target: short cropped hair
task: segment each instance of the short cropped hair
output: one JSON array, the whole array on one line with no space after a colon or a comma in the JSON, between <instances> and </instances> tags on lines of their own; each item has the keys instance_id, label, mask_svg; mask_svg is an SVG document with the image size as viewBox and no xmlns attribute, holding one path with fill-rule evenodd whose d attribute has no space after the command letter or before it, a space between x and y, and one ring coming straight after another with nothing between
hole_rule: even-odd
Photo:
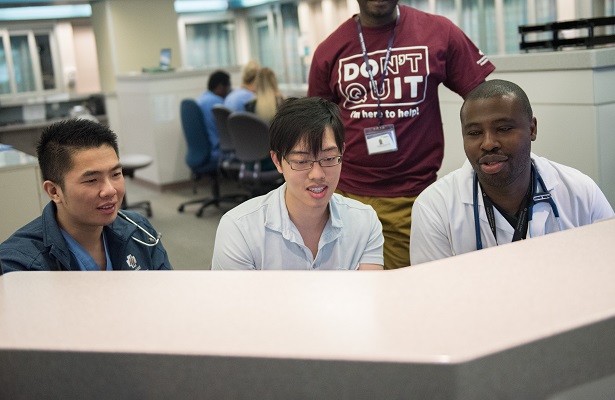
<instances>
[{"instance_id":1,"label":"short cropped hair","mask_svg":"<svg viewBox=\"0 0 615 400\"><path fill-rule=\"evenodd\" d=\"M304 142L307 146L309 151L316 157L321 150L325 128L330 127L334 134L336 144L341 154L343 148L345 131L340 115L339 107L335 104L319 97L304 97L302 98L287 98L280 106L270 125L270 149L276 153L278 160L283 159L298 144Z\"/></svg>"},{"instance_id":2,"label":"short cropped hair","mask_svg":"<svg viewBox=\"0 0 615 400\"><path fill-rule=\"evenodd\" d=\"M219 70L212 73L209 78L208 83L208 90L213 91L220 85L227 87L231 85L230 79L230 75L224 71Z\"/></svg>"},{"instance_id":3,"label":"short cropped hair","mask_svg":"<svg viewBox=\"0 0 615 400\"><path fill-rule=\"evenodd\" d=\"M43 181L49 180L64 188L64 176L73 166L73 156L77 151L100 147L106 145L112 147L119 158L117 135L107 127L97 122L84 119L68 119L51 124L43 130L37 145L37 155Z\"/></svg>"},{"instance_id":4,"label":"short cropped hair","mask_svg":"<svg viewBox=\"0 0 615 400\"><path fill-rule=\"evenodd\" d=\"M521 87L514 83L509 81L497 79L493 79L484 82L475 88L467 95L461 108L460 115L467 101L471 100L486 99L503 96L510 95L516 98L530 121L533 117L533 111L528 97Z\"/></svg>"}]
</instances>

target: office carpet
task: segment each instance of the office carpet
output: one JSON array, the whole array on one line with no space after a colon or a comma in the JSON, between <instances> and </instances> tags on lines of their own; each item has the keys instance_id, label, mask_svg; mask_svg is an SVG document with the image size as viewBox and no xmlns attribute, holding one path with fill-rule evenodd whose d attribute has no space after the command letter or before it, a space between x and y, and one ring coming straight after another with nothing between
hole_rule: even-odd
<instances>
[{"instance_id":1,"label":"office carpet","mask_svg":"<svg viewBox=\"0 0 615 400\"><path fill-rule=\"evenodd\" d=\"M197 193L193 194L191 185L176 189L155 190L137 180L126 179L126 190L128 203L134 203L144 200L149 200L152 206L153 216L149 219L155 229L162 234L162 241L174 269L181 270L189 270L210 269L216 230L221 216L234 206L230 204L222 204L219 209L212 205L206 209L201 217L196 217L196 212L200 206L196 204L187 206L182 214L177 211L180 204L191 199L197 199L210 196L210 188L206 181L197 188ZM235 182L223 182L221 186L222 195L242 192Z\"/></svg>"}]
</instances>

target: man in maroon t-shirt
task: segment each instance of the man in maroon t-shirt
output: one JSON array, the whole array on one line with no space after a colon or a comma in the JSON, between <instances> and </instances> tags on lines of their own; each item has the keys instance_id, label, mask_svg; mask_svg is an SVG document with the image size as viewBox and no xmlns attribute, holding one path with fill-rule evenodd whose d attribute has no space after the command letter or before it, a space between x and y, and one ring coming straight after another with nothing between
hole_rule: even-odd
<instances>
[{"instance_id":1,"label":"man in maroon t-shirt","mask_svg":"<svg viewBox=\"0 0 615 400\"><path fill-rule=\"evenodd\" d=\"M345 22L318 46L314 54L310 71L308 95L322 97L339 104L346 130L346 148L341 177L338 187L340 193L374 206L383 225L385 268L390 269L409 265L409 244L412 204L419 193L435 180L443 158L444 141L437 86L441 83L463 97L484 80L496 68L460 29L444 17L425 13L409 7L397 5L397 0L358 0L360 12Z\"/></svg>"}]
</instances>

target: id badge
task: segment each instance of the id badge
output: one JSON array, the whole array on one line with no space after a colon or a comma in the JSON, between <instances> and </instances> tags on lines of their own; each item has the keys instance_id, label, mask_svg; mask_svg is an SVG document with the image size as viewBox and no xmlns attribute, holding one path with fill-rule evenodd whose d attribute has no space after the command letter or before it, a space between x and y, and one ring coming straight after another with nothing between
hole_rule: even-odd
<instances>
[{"instance_id":1,"label":"id badge","mask_svg":"<svg viewBox=\"0 0 615 400\"><path fill-rule=\"evenodd\" d=\"M365 128L364 131L368 152L369 155L389 152L393 152L398 150L394 125L392 124L387 124L387 125Z\"/></svg>"}]
</instances>

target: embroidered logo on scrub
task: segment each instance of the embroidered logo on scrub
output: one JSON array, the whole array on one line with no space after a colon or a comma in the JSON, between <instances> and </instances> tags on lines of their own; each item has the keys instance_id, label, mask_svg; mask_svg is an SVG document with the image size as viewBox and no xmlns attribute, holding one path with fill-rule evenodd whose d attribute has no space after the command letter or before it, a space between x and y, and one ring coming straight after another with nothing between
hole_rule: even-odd
<instances>
[{"instance_id":1,"label":"embroidered logo on scrub","mask_svg":"<svg viewBox=\"0 0 615 400\"><path fill-rule=\"evenodd\" d=\"M138 264L136 257L135 257L131 254L130 253L127 257L126 262L129 267L135 270L140 270L141 268Z\"/></svg>"}]
</instances>

